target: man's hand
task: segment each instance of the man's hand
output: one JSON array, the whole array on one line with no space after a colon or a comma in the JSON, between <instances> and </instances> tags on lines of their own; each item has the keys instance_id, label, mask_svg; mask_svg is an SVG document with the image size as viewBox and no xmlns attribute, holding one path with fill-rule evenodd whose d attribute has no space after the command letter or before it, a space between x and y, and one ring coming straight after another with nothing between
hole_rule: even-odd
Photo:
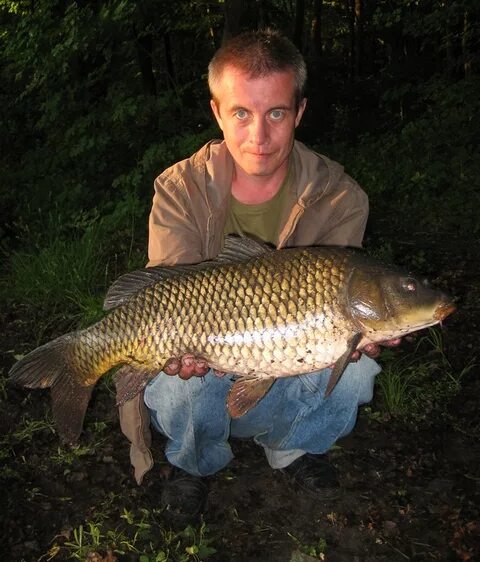
<instances>
[{"instance_id":1,"label":"man's hand","mask_svg":"<svg viewBox=\"0 0 480 562\"><path fill-rule=\"evenodd\" d=\"M187 380L194 376L199 377L205 376L209 370L209 366L207 362L204 358L190 354L186 354L182 356L170 358L164 365L163 370L167 375L174 376L178 375L182 380Z\"/></svg>"},{"instance_id":2,"label":"man's hand","mask_svg":"<svg viewBox=\"0 0 480 562\"><path fill-rule=\"evenodd\" d=\"M370 343L366 345L360 350L356 350L352 355L352 361L357 361L360 357L362 353L364 353L371 358L375 358L379 356L381 351L381 346L388 347L394 347L398 346L401 342L401 338L394 339L388 340L378 343Z\"/></svg>"}]
</instances>

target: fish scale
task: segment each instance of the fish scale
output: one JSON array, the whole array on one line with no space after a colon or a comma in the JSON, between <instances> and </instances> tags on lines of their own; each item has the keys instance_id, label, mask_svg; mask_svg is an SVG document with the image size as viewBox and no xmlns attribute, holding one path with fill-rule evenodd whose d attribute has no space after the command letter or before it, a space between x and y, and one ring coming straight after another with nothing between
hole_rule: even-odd
<instances>
[{"instance_id":1,"label":"fish scale","mask_svg":"<svg viewBox=\"0 0 480 562\"><path fill-rule=\"evenodd\" d=\"M150 338L138 330L138 337L122 337L139 319L135 312L139 307L138 298L121 310L119 319L113 311L111 324L116 326L115 341L125 341L131 344L112 346L111 363L120 362L134 350L137 359L143 357L142 365L149 369L160 368L169 357L194 352L203 356L214 366L223 370L233 369L237 374L258 372L260 376L282 376L305 372L305 366L317 367L325 366L334 360L334 354L345 349L345 342L352 330L344 333L344 339L326 353L324 338L319 336L328 314L340 312L329 306L336 292L331 288L342 280L336 268L326 275L325 267L330 265L330 260L318 260L313 264L307 261L309 254L305 251L291 261L287 252L268 260L254 260L246 264L225 266L214 272L201 272L189 277L180 276L165 283L155 285L147 291L148 299L141 295L142 313L151 320L144 329L145 334L155 333L158 337ZM298 304L291 300L291 294L301 295ZM221 290L217 291L220 277L223 281ZM282 327L284 334L277 334Z\"/></svg>"},{"instance_id":2,"label":"fish scale","mask_svg":"<svg viewBox=\"0 0 480 562\"><path fill-rule=\"evenodd\" d=\"M124 364L130 366L129 378L123 387L124 400L131 398L152 377L157 375L168 360L189 353L205 358L212 368L245 376L233 385L227 404L230 414L236 418L249 410L265 394L275 378L307 373L335 364L327 389L330 393L346 366L354 349L367 343L395 337L438 323L455 309L451 299L409 275L382 264L353 249L321 247L295 248L272 251L252 241L227 239L225 252L215 260L198 265L148 269L127 274L113 285L106 299L106 307L113 308L103 320L84 330L64 335L29 353L12 368L10 375L13 380L30 388L52 387L53 412L60 433L72 443L78 438L93 384L110 368Z\"/></svg>"}]
</instances>

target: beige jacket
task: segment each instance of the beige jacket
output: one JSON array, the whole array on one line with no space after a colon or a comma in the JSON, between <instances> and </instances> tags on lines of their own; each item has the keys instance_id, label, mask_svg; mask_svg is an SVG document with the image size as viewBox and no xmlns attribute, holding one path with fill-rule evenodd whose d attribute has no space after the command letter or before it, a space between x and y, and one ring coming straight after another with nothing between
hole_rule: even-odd
<instances>
[{"instance_id":1,"label":"beige jacket","mask_svg":"<svg viewBox=\"0 0 480 562\"><path fill-rule=\"evenodd\" d=\"M223 141L211 141L191 157L176 164L164 171L154 182L155 191L149 222L148 266L196 263L216 256L222 248L224 227L228 216L233 165L233 161ZM280 225L278 247L310 245L338 245L361 246L368 215L368 200L366 194L344 171L342 166L308 149L296 140L292 151L293 179ZM151 440L148 413L141 394L119 408L121 429L131 442L130 457L138 484L153 464L153 459L149 449Z\"/></svg>"}]
</instances>

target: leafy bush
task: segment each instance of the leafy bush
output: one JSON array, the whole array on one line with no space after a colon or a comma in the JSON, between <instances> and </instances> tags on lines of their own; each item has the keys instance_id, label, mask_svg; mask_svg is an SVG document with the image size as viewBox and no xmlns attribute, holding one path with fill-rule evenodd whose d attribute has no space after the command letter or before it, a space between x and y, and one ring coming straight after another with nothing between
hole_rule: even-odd
<instances>
[{"instance_id":1,"label":"leafy bush","mask_svg":"<svg viewBox=\"0 0 480 562\"><path fill-rule=\"evenodd\" d=\"M373 216L395 213L398 217L396 223L404 222L407 227L414 227L413 233L418 230L441 231L455 231L466 236L480 232L480 220L477 210L480 204L480 155L477 150L480 137L480 123L474 116L480 114L480 78L473 77L453 83L449 83L437 77L418 89L418 95L425 107L422 113L410 122L400 124L393 130L377 135L365 134L355 146L335 146L331 152L345 164L348 171L364 188L370 195Z\"/></svg>"}]
</instances>

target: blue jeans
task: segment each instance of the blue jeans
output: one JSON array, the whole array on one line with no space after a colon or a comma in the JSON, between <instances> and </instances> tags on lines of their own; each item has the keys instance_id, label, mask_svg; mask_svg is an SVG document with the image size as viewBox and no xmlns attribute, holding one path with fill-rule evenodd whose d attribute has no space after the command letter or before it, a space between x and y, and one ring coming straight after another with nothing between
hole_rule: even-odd
<instances>
[{"instance_id":1,"label":"blue jeans","mask_svg":"<svg viewBox=\"0 0 480 562\"><path fill-rule=\"evenodd\" d=\"M283 468L305 453L321 454L327 451L341 437L348 434L354 427L359 405L372 400L374 377L381 370L376 362L363 354L358 362L350 363L331 395L324 399L325 388L330 374L330 368L307 375L279 378L260 402L250 411L239 419L231 420L225 405L227 395L233 383L229 375L219 378L210 372L206 376L185 381L176 376L172 377L161 374L151 381L145 392L145 402L150 412L153 427L169 438L164 452L170 463L183 469L192 475L203 476L213 474L226 466L233 457L228 441L229 437L253 437L256 443L264 447L268 461L273 468Z\"/></svg>"}]
</instances>

